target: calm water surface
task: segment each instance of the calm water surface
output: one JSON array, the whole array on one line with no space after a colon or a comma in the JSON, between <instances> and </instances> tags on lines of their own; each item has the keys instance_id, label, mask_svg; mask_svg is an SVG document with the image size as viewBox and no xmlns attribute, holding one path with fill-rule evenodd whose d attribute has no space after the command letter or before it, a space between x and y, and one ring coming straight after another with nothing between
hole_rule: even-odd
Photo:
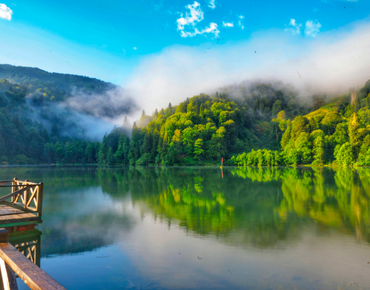
<instances>
[{"instance_id":1,"label":"calm water surface","mask_svg":"<svg viewBox=\"0 0 370 290\"><path fill-rule=\"evenodd\" d=\"M0 179L17 178L44 182L43 223L37 227L41 232L41 268L69 289L370 289L370 176L370 169L345 169L277 168L225 168L222 174L219 168L156 168L40 167L24 168L0 168ZM20 280L20 289L26 289Z\"/></svg>"}]
</instances>

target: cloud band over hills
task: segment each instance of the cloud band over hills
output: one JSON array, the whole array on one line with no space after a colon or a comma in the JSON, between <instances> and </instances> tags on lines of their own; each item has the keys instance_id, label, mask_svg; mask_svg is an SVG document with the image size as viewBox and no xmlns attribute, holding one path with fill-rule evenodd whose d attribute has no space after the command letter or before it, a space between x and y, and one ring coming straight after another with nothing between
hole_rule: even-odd
<instances>
[{"instance_id":1,"label":"cloud band over hills","mask_svg":"<svg viewBox=\"0 0 370 290\"><path fill-rule=\"evenodd\" d=\"M363 85L370 77L370 38L364 36L370 35L370 24L365 22L359 22L334 31L322 32L315 38L307 38L276 30L254 34L249 41L221 45L207 44L196 47L182 46L172 46L157 54L152 54L144 59L127 82L125 86L138 101L140 106L149 112L155 108L167 107L168 103L177 104L187 98L197 94L211 92L222 86L239 83L245 80L273 81L281 81L294 85L304 95L315 93L336 93L347 92L349 88Z\"/></svg>"}]
</instances>

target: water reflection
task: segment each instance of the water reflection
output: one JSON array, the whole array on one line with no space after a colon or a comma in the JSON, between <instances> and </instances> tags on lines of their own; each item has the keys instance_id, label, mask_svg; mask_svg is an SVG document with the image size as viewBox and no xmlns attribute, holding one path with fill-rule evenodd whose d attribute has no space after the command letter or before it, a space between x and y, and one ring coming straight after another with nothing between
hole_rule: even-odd
<instances>
[{"instance_id":1,"label":"water reflection","mask_svg":"<svg viewBox=\"0 0 370 290\"><path fill-rule=\"evenodd\" d=\"M40 252L41 244L41 231L34 229L33 230L29 230L25 232L13 232L9 234L9 242L19 251L24 255L32 262L40 267L40 261L41 255L40 257L41 251Z\"/></svg>"},{"instance_id":2,"label":"water reflection","mask_svg":"<svg viewBox=\"0 0 370 290\"><path fill-rule=\"evenodd\" d=\"M166 168L95 168L84 167L62 168L44 168L1 168L2 175L9 177L14 175L41 180L45 183L47 194L45 198L43 237L47 246L43 251L43 255L49 255L67 253L77 253L113 243L118 231L125 232L133 228L135 223L125 212L126 201L131 198L132 205L140 207L143 212L149 211L155 219L166 223L170 226L174 222L187 231L200 235L210 235L226 237L236 231L243 231L246 237L242 242L259 247L275 246L278 241L299 236L299 229L304 224L315 222L320 231L332 229L355 236L360 241L370 241L369 229L370 223L369 206L370 170L365 168L352 169L348 168L330 169L302 168L226 168L222 179L218 169ZM58 240L58 251L52 248ZM111 199L115 205L112 209Z\"/></svg>"},{"instance_id":3,"label":"water reflection","mask_svg":"<svg viewBox=\"0 0 370 290\"><path fill-rule=\"evenodd\" d=\"M151 285L148 289L189 288L239 288L250 287L279 289L277 287L308 289L315 287L322 290L328 282L346 289L350 277L360 275L362 284L370 283L366 278L369 234L370 169L362 168L355 169L345 168L332 169L302 168L224 168L222 176L219 168L159 168L79 167L60 168L42 167L38 168L1 168L0 172L2 176L11 178L15 176L45 182L44 223L39 226L42 231L41 258L85 256L77 261L95 264L95 259L103 259L110 271L117 271L117 280L112 281L112 288L122 284L122 280L129 271L136 271L125 285ZM95 273L89 268L85 268L86 275L101 275L105 271ZM124 276L118 271L126 266ZM124 259L131 261L122 265Z\"/></svg>"},{"instance_id":4,"label":"water reflection","mask_svg":"<svg viewBox=\"0 0 370 290\"><path fill-rule=\"evenodd\" d=\"M150 169L144 169L127 179L133 181L130 185L133 203L145 203L152 212L156 218L165 219L170 223L174 220L187 230L191 230L201 235L211 234L226 236L232 232L243 230L248 238L242 241L260 247L273 246L280 240L286 240L288 233L290 238L299 235L299 229L305 224L315 222L321 232L331 229L356 235L357 239L369 242L369 185L369 170L362 168L356 169L342 168L334 170L328 169L304 168L300 169L288 168L234 168L225 170L225 179L219 178L216 170L165 169L154 171Z\"/></svg>"}]
</instances>

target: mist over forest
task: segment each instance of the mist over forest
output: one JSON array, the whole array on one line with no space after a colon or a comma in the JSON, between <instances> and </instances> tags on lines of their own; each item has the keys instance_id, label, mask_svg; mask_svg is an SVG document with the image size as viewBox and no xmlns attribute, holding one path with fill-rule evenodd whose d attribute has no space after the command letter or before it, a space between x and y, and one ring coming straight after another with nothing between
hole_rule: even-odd
<instances>
[{"instance_id":1,"label":"mist over forest","mask_svg":"<svg viewBox=\"0 0 370 290\"><path fill-rule=\"evenodd\" d=\"M136 104L123 88L113 84L96 79L80 76L47 72L37 68L19 67L8 65L0 65L0 79L2 79L1 88L3 101L12 107L13 112L16 107L22 115L25 114L34 121L41 122L49 133L54 123L56 125L61 136L90 140L100 140L105 133L111 130L116 120L128 114L132 113L136 109Z\"/></svg>"},{"instance_id":2,"label":"mist over forest","mask_svg":"<svg viewBox=\"0 0 370 290\"><path fill-rule=\"evenodd\" d=\"M341 94L303 94L293 85L276 81L267 82L247 80L236 84L215 88L211 91L188 97L178 104L169 102L168 107L155 109L151 112L142 111L134 96L124 88L105 82L87 77L46 72L36 68L18 67L0 64L0 163L5 164L86 163L140 165L195 165L218 164L221 158L225 158L227 165L275 165L329 164L364 165L370 162L370 138L367 133L370 128L370 80L359 90L351 88Z\"/></svg>"}]
</instances>

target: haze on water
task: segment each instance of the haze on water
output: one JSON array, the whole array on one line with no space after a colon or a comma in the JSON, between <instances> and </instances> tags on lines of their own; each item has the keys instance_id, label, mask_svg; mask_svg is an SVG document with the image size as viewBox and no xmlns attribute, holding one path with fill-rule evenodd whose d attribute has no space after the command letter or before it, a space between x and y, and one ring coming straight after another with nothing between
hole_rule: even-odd
<instances>
[{"instance_id":1,"label":"haze on water","mask_svg":"<svg viewBox=\"0 0 370 290\"><path fill-rule=\"evenodd\" d=\"M233 168L175 168L87 167L9 167L0 169L1 176L22 177L44 182L45 189L43 223L38 227L42 231L41 248L41 268L69 289L370 289L369 271L370 267L370 190L370 169L360 168L319 169L315 168ZM19 289L26 289L23 283Z\"/></svg>"}]
</instances>

